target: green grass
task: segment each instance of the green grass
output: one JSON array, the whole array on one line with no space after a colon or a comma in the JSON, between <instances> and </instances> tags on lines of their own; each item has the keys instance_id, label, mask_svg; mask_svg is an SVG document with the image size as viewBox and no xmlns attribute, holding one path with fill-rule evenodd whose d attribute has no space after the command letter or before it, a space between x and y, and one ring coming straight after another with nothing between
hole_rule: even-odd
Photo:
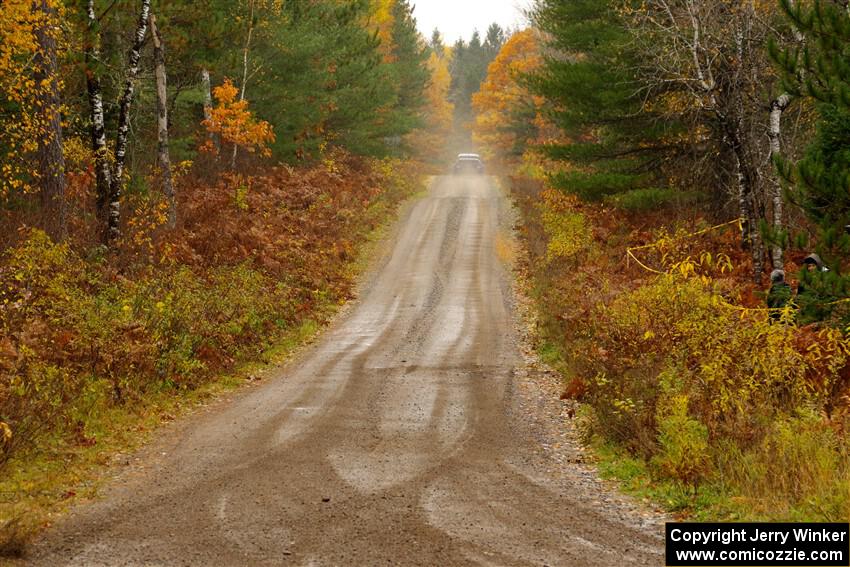
<instances>
[{"instance_id":1,"label":"green grass","mask_svg":"<svg viewBox=\"0 0 850 567\"><path fill-rule=\"evenodd\" d=\"M624 450L610 443L597 438L590 443L596 462L597 468L602 478L616 482L623 493L647 503L652 502L678 517L694 519L700 521L716 520L721 516L728 520L732 519L729 510L724 510L728 504L723 493L711 485L702 485L696 490L671 481L658 481L653 479L649 466L646 462L630 455Z\"/></svg>"},{"instance_id":2,"label":"green grass","mask_svg":"<svg viewBox=\"0 0 850 567\"><path fill-rule=\"evenodd\" d=\"M538 346L537 351L541 361L550 366L556 367L561 367L563 364L563 357L559 348L552 342L548 340L542 340Z\"/></svg>"}]
</instances>

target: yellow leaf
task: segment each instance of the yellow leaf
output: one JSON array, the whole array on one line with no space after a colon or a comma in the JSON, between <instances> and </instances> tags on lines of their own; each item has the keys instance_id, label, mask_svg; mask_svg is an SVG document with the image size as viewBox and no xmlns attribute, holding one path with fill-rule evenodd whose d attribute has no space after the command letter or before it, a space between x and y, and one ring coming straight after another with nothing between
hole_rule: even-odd
<instances>
[{"instance_id":1,"label":"yellow leaf","mask_svg":"<svg viewBox=\"0 0 850 567\"><path fill-rule=\"evenodd\" d=\"M12 437L12 431L8 424L4 422L0 422L0 439L4 442L8 442Z\"/></svg>"}]
</instances>

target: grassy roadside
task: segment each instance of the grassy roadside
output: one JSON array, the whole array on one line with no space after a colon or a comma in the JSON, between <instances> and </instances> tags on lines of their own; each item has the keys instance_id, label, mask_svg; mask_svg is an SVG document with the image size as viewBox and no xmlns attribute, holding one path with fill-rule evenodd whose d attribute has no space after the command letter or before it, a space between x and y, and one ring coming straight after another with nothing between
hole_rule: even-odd
<instances>
[{"instance_id":1,"label":"grassy roadside","mask_svg":"<svg viewBox=\"0 0 850 567\"><path fill-rule=\"evenodd\" d=\"M536 313L536 347L541 359L563 376L563 397L578 401L577 425L603 477L619 482L623 491L640 499L651 500L678 517L718 521L845 521L850 515L850 462L846 437L847 339L837 330L772 322L740 275L749 268L737 258L727 259L721 269L707 261L695 265L693 258L717 258L716 249L729 249L725 233L702 232L698 241L687 237L702 228L677 227L674 220L648 214L640 216L576 201L543 187L515 179L511 189L520 214L520 279ZM670 256L645 254L654 267L672 266L669 272L648 273L624 260L629 243L653 241L660 235L670 235Z\"/></svg>"},{"instance_id":2,"label":"grassy roadside","mask_svg":"<svg viewBox=\"0 0 850 567\"><path fill-rule=\"evenodd\" d=\"M7 472L0 481L0 556L15 557L23 553L29 541L41 530L48 527L71 506L79 501L96 496L103 483L110 478L110 467L130 458L133 452L152 440L163 425L189 415L226 394L261 379L263 371L283 363L300 347L312 341L326 325L328 320L338 309L338 304L322 305L323 315L306 321L296 328L286 331L273 346L265 350L258 359L244 361L231 371L185 393L159 392L132 406L117 406L101 412L87 423L86 435L97 443L69 445L64 435L55 435L45 439L37 451L16 457L6 465Z\"/></svg>"},{"instance_id":3,"label":"grassy roadside","mask_svg":"<svg viewBox=\"0 0 850 567\"><path fill-rule=\"evenodd\" d=\"M713 521L720 517L730 521L736 519L736 513L730 509L721 492L714 487L703 486L697 493L678 482L654 478L647 461L635 457L622 447L590 432L586 426L591 417L592 409L586 404L580 404L576 417L583 434L583 443L588 451L583 454L595 465L601 478L615 483L623 493L643 502L651 503L678 518L700 521ZM540 280L540 275L523 268L529 261L528 239L519 239L521 263L517 269L523 270L518 279L523 295L529 298L535 312L536 324L532 335L534 348L540 360L559 374L564 388L568 388L573 374L567 350L557 320L546 309L546 282Z\"/></svg>"},{"instance_id":4,"label":"grassy roadside","mask_svg":"<svg viewBox=\"0 0 850 567\"><path fill-rule=\"evenodd\" d=\"M296 324L282 328L260 352L247 351L228 371L216 375L192 388L151 390L133 403L110 405L91 412L77 438L69 443L69 431L59 430L40 439L36 448L15 454L5 465L0 480L0 559L20 556L33 536L52 523L76 502L94 497L109 478L113 466L131 459L134 451L154 438L164 424L190 415L224 395L262 379L264 373L275 368L288 359L301 347L313 341L345 303L328 289L317 289L309 312L303 315ZM348 286L367 271L396 220L400 202L409 201L423 191L422 179L415 183L404 183L404 195L392 190L386 200L378 199L370 205L368 215L374 228L358 236L354 252L339 273L337 281L327 281L327 288Z\"/></svg>"}]
</instances>

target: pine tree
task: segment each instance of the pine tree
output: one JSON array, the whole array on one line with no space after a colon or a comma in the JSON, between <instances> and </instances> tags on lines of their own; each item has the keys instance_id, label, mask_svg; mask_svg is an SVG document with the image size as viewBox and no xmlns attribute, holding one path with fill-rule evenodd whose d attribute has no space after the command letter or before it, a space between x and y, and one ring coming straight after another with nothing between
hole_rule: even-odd
<instances>
[{"instance_id":1,"label":"pine tree","mask_svg":"<svg viewBox=\"0 0 850 567\"><path fill-rule=\"evenodd\" d=\"M272 149L277 158L289 160L314 156L327 146L342 146L355 153L381 155L398 150L400 139L418 125L420 108L424 102L424 90L428 77L426 44L417 32L410 5L406 0L383 3L385 21L373 22L373 5L367 0L357 0L343 3L323 2L288 2L283 4L280 16L257 37L253 54L261 71L252 81L252 105L259 116L273 124L277 135ZM376 23L382 27L376 32Z\"/></svg>"},{"instance_id":2,"label":"pine tree","mask_svg":"<svg viewBox=\"0 0 850 567\"><path fill-rule=\"evenodd\" d=\"M473 120L472 101L472 96L479 91L481 84L487 76L487 70L489 65L498 53L505 41L505 34L501 27L494 23L488 29L487 37L483 43L479 32L475 30L468 43L458 39L453 50L453 60L451 69L452 81L450 92L451 101L455 107L455 119L461 126Z\"/></svg>"},{"instance_id":3,"label":"pine tree","mask_svg":"<svg viewBox=\"0 0 850 567\"><path fill-rule=\"evenodd\" d=\"M432 33L432 35L429 43L429 47L436 53L438 57L443 57L445 53L445 47L442 35L439 30L435 28Z\"/></svg>"},{"instance_id":4,"label":"pine tree","mask_svg":"<svg viewBox=\"0 0 850 567\"><path fill-rule=\"evenodd\" d=\"M393 59L392 68L394 82L397 86L397 98L393 115L390 136L401 136L422 125L421 110L425 102L425 88L429 80L430 73L427 66L428 51L417 30L412 8L408 0L396 0L392 8L393 23L392 30L393 45L392 50Z\"/></svg>"},{"instance_id":5,"label":"pine tree","mask_svg":"<svg viewBox=\"0 0 850 567\"><path fill-rule=\"evenodd\" d=\"M600 199L606 196L649 187L657 181L652 175L663 129L653 121L653 116L642 107L642 100L635 94L638 89L633 73L635 54L629 51L629 34L618 18L617 2L610 0L576 0L569 2L554 0L539 0L533 15L536 24L550 39L543 68L526 78L529 88L550 102L550 118L571 140L570 144L548 145L544 149L550 157L580 165L579 171L557 175L555 184L586 199Z\"/></svg>"},{"instance_id":6,"label":"pine tree","mask_svg":"<svg viewBox=\"0 0 850 567\"><path fill-rule=\"evenodd\" d=\"M506 41L506 35L504 29L496 23L492 23L489 27L485 36L484 47L488 59L491 61L495 58Z\"/></svg>"},{"instance_id":7,"label":"pine tree","mask_svg":"<svg viewBox=\"0 0 850 567\"><path fill-rule=\"evenodd\" d=\"M829 271L802 272L801 277L804 286L815 293L824 304L829 299L850 297L850 274L846 273L845 259L850 251L850 13L839 3L817 0L808 8L788 0L782 0L782 7L793 23L806 36L805 46L800 50L773 50L773 56L783 71L787 90L795 95L811 99L816 103L819 115L815 137L800 161L795 164L779 161L779 169L788 184L787 194L792 203L799 205L817 228L816 250L828 267ZM819 310L818 315L825 315L827 310Z\"/></svg>"}]
</instances>

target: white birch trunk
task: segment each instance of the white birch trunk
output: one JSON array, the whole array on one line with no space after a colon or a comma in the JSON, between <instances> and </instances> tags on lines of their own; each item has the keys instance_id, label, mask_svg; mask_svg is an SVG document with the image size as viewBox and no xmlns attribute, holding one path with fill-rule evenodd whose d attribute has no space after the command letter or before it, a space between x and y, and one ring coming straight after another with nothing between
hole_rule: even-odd
<instances>
[{"instance_id":1,"label":"white birch trunk","mask_svg":"<svg viewBox=\"0 0 850 567\"><path fill-rule=\"evenodd\" d=\"M100 58L100 37L97 18L94 7L94 0L88 0L86 6L87 28L87 35L84 48L85 54L87 91L90 105L91 131L91 143L95 159L96 191L96 199L98 215L102 226L106 228L107 222L106 215L106 209L112 184L112 174L107 146L103 101L98 66ZM106 230L102 238L106 241Z\"/></svg>"},{"instance_id":2,"label":"white birch trunk","mask_svg":"<svg viewBox=\"0 0 850 567\"><path fill-rule=\"evenodd\" d=\"M211 81L209 72L207 68L203 68L201 73L202 81L202 87L204 98L204 119L207 123L211 123L212 119L212 108L213 106L211 88ZM220 153L220 144L218 138L214 133L211 132L207 134L210 141L211 141L216 151L216 158L217 160Z\"/></svg>"},{"instance_id":3,"label":"white birch trunk","mask_svg":"<svg viewBox=\"0 0 850 567\"><path fill-rule=\"evenodd\" d=\"M128 58L127 74L123 93L120 100L118 126L115 149L115 168L109 197L108 210L108 240L112 241L120 236L120 201L123 188L123 181L129 130L130 110L135 90L135 81L138 73L141 51L147 31L151 0L142 0L142 4L132 46Z\"/></svg>"},{"instance_id":4,"label":"white birch trunk","mask_svg":"<svg viewBox=\"0 0 850 567\"><path fill-rule=\"evenodd\" d=\"M155 16L152 12L149 17L149 24L154 46L155 76L156 82L157 104L158 158L162 180L163 192L168 201L168 228L173 229L176 225L177 216L176 203L171 168L169 150L168 117L167 106L167 78L163 45L156 24Z\"/></svg>"},{"instance_id":5,"label":"white birch trunk","mask_svg":"<svg viewBox=\"0 0 850 567\"><path fill-rule=\"evenodd\" d=\"M254 19L256 0L250 0L249 25L245 44L243 50L243 75L240 93L240 101L245 100L249 69L249 54L254 28ZM231 159L231 169L235 169L236 161L238 150L238 146L234 144Z\"/></svg>"},{"instance_id":6,"label":"white birch trunk","mask_svg":"<svg viewBox=\"0 0 850 567\"><path fill-rule=\"evenodd\" d=\"M783 113L790 103L791 97L788 93L784 93L771 102L769 120L769 133L768 131L770 155L771 160L781 155L781 122ZM783 209L783 199L781 183L777 174L773 173L771 184L772 220L773 232L778 233L784 230ZM782 246L777 243L772 246L771 255L773 269L784 269L784 252Z\"/></svg>"}]
</instances>

